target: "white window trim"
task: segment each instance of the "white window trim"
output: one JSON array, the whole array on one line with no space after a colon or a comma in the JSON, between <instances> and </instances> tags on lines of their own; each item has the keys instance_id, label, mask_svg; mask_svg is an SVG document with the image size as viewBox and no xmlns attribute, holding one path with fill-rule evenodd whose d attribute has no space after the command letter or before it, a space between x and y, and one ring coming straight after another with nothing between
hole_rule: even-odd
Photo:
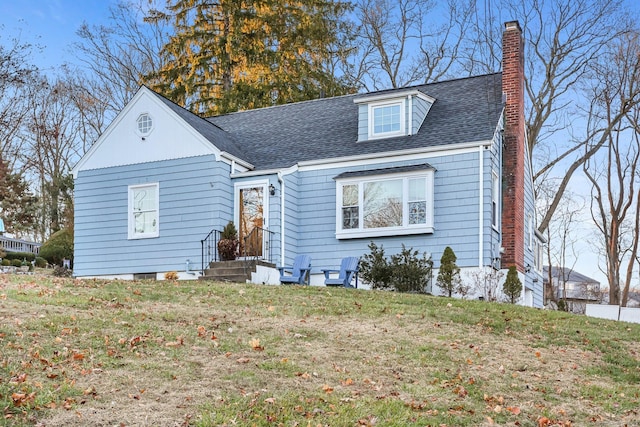
<instances>
[{"instance_id":1,"label":"white window trim","mask_svg":"<svg viewBox=\"0 0 640 427\"><path fill-rule=\"evenodd\" d=\"M368 104L368 139L378 139L406 135L406 104L405 106L406 99L402 98L400 99L392 99ZM374 110L380 107L393 106L398 104L400 107L400 131L376 133L374 131Z\"/></svg>"},{"instance_id":2,"label":"white window trim","mask_svg":"<svg viewBox=\"0 0 640 427\"><path fill-rule=\"evenodd\" d=\"M527 215L527 231L528 235L527 246L529 250L529 251L533 251L534 233L533 220L533 216L531 212L530 211Z\"/></svg>"},{"instance_id":3,"label":"white window trim","mask_svg":"<svg viewBox=\"0 0 640 427\"><path fill-rule=\"evenodd\" d=\"M150 113L146 112L141 112L137 117L135 121L135 130L138 135L142 137L144 137L150 135L153 131L155 127L155 121L153 117ZM139 128L139 122L140 118L145 115L148 116L148 117L151 122L151 126L148 132L141 132Z\"/></svg>"},{"instance_id":4,"label":"white window trim","mask_svg":"<svg viewBox=\"0 0 640 427\"><path fill-rule=\"evenodd\" d=\"M434 233L434 170L429 170L412 173L405 173L365 176L336 180L336 239L351 239L356 238L406 235ZM363 186L365 182L403 179L403 226L375 228L363 228ZM419 178L423 176L426 180L426 224L409 225L408 200L409 196L408 183L409 179ZM342 191L343 185L358 184L359 229L342 229Z\"/></svg>"},{"instance_id":5,"label":"white window trim","mask_svg":"<svg viewBox=\"0 0 640 427\"><path fill-rule=\"evenodd\" d=\"M159 204L160 195L159 188L159 183L151 183L128 186L128 239L131 240L138 239L155 238L159 237L160 224L159 217L160 219ZM151 187L155 188L156 194L155 204L156 220L156 231L149 233L135 233L135 222L133 208L134 204L133 197L133 190L144 188L151 188Z\"/></svg>"}]
</instances>

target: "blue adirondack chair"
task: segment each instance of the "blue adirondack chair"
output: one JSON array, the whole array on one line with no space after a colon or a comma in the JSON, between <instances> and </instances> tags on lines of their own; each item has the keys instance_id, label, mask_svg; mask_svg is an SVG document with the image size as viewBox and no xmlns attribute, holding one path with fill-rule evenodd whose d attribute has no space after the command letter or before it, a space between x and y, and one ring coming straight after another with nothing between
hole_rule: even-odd
<instances>
[{"instance_id":1,"label":"blue adirondack chair","mask_svg":"<svg viewBox=\"0 0 640 427\"><path fill-rule=\"evenodd\" d=\"M278 267L280 274L280 284L305 284L309 285L311 265L311 257L307 255L299 255L296 256L292 267ZM290 272L290 275L285 275L285 272Z\"/></svg>"},{"instance_id":2,"label":"blue adirondack chair","mask_svg":"<svg viewBox=\"0 0 640 427\"><path fill-rule=\"evenodd\" d=\"M340 270L332 270L328 269L322 270L325 275L325 286L335 286L354 287L351 283L355 276L355 289L358 285L359 257L347 257L342 259L341 263ZM338 273L338 278L333 278L330 277L331 273Z\"/></svg>"}]
</instances>

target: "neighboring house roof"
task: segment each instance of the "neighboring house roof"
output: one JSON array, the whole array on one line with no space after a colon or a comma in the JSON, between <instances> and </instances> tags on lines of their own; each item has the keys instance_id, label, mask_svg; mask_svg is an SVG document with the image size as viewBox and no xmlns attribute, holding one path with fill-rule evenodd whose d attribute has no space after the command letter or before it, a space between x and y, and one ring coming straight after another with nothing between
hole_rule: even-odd
<instances>
[{"instance_id":1,"label":"neighboring house roof","mask_svg":"<svg viewBox=\"0 0 640 427\"><path fill-rule=\"evenodd\" d=\"M436 99L421 127L415 135L358 142L358 106L353 101L364 94L356 94L295 103L239 112L208 118L209 122L229 133L222 137L219 132L206 126L187 112L174 104L172 108L199 131L205 135L220 149L242 158L255 166L257 170L284 168L292 166L299 162L431 147L492 140L503 108L502 98L501 73L491 74L411 87ZM380 92L405 91L409 88L403 88Z\"/></svg>"},{"instance_id":2,"label":"neighboring house roof","mask_svg":"<svg viewBox=\"0 0 640 427\"><path fill-rule=\"evenodd\" d=\"M598 281L582 274L574 270L567 268L555 267L551 267L552 277L564 280L567 282L579 283L592 284L601 284ZM545 283L548 279L548 275L549 267L544 265L543 272L543 276Z\"/></svg>"}]
</instances>

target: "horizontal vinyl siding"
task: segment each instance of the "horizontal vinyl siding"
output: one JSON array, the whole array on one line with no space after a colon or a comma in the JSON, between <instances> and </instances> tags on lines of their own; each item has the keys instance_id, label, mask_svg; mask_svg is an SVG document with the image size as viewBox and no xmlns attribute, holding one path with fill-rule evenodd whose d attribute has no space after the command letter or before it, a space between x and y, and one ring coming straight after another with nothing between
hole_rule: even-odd
<instances>
[{"instance_id":1,"label":"horizontal vinyl siding","mask_svg":"<svg viewBox=\"0 0 640 427\"><path fill-rule=\"evenodd\" d=\"M431 105L430 103L416 96L412 97L413 108L413 115L411 123L412 134L417 133L422 124Z\"/></svg>"},{"instance_id":2,"label":"horizontal vinyl siding","mask_svg":"<svg viewBox=\"0 0 640 427\"><path fill-rule=\"evenodd\" d=\"M525 266L531 266L531 271L525 275L526 286L533 289L533 303L534 307L543 307L544 303L544 287L541 273L535 271L534 264L534 255L535 246L532 241L532 248L530 249L526 243L526 235L523 241L525 245L524 254L524 258ZM534 227L537 227L537 222L535 206L535 199L533 185L532 171L528 159L525 159L525 174L524 178L525 194L525 233L529 232L528 223L528 213L532 214L534 221ZM534 278L538 278L537 282L534 282ZM534 234L534 239L536 238Z\"/></svg>"},{"instance_id":3,"label":"horizontal vinyl siding","mask_svg":"<svg viewBox=\"0 0 640 427\"><path fill-rule=\"evenodd\" d=\"M358 141L364 141L368 140L368 104L358 104Z\"/></svg>"},{"instance_id":4,"label":"horizontal vinyl siding","mask_svg":"<svg viewBox=\"0 0 640 427\"><path fill-rule=\"evenodd\" d=\"M286 189L285 204L285 258L280 265L290 266L293 262L293 258L299 253L301 253L298 245L301 240L306 238L306 236L300 236L299 224L300 214L300 192L298 182L299 172L296 172L283 177Z\"/></svg>"},{"instance_id":5,"label":"horizontal vinyl siding","mask_svg":"<svg viewBox=\"0 0 640 427\"><path fill-rule=\"evenodd\" d=\"M186 261L190 258L192 269L200 269L201 240L214 228L221 229L230 219L232 202L229 184L229 166L215 161L213 155L85 171L80 172L75 183L75 241L74 274L80 276L107 275L184 270ZM128 239L128 186L159 182L159 237L147 239Z\"/></svg>"}]
</instances>

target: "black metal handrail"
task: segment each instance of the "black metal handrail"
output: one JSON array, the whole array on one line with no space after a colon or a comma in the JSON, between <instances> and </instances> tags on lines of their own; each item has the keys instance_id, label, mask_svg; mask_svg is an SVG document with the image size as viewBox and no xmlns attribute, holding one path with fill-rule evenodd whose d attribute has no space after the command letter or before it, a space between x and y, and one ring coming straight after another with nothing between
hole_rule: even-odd
<instances>
[{"instance_id":1,"label":"black metal handrail","mask_svg":"<svg viewBox=\"0 0 640 427\"><path fill-rule=\"evenodd\" d=\"M205 265L207 266L213 261L218 261L217 243L220 237L221 231L214 229L209 232L209 233L201 242L201 274L204 275ZM205 259L207 260L205 264Z\"/></svg>"},{"instance_id":2,"label":"black metal handrail","mask_svg":"<svg viewBox=\"0 0 640 427\"><path fill-rule=\"evenodd\" d=\"M272 262L271 245L271 239L275 233L267 229L259 227L254 227L250 233L243 238L242 253L243 258L247 259L252 257L256 259L260 258L269 262L270 263ZM260 257L258 255L252 254L248 251L249 243L255 241L259 243L264 251ZM266 240L265 237L265 232L266 234Z\"/></svg>"}]
</instances>

